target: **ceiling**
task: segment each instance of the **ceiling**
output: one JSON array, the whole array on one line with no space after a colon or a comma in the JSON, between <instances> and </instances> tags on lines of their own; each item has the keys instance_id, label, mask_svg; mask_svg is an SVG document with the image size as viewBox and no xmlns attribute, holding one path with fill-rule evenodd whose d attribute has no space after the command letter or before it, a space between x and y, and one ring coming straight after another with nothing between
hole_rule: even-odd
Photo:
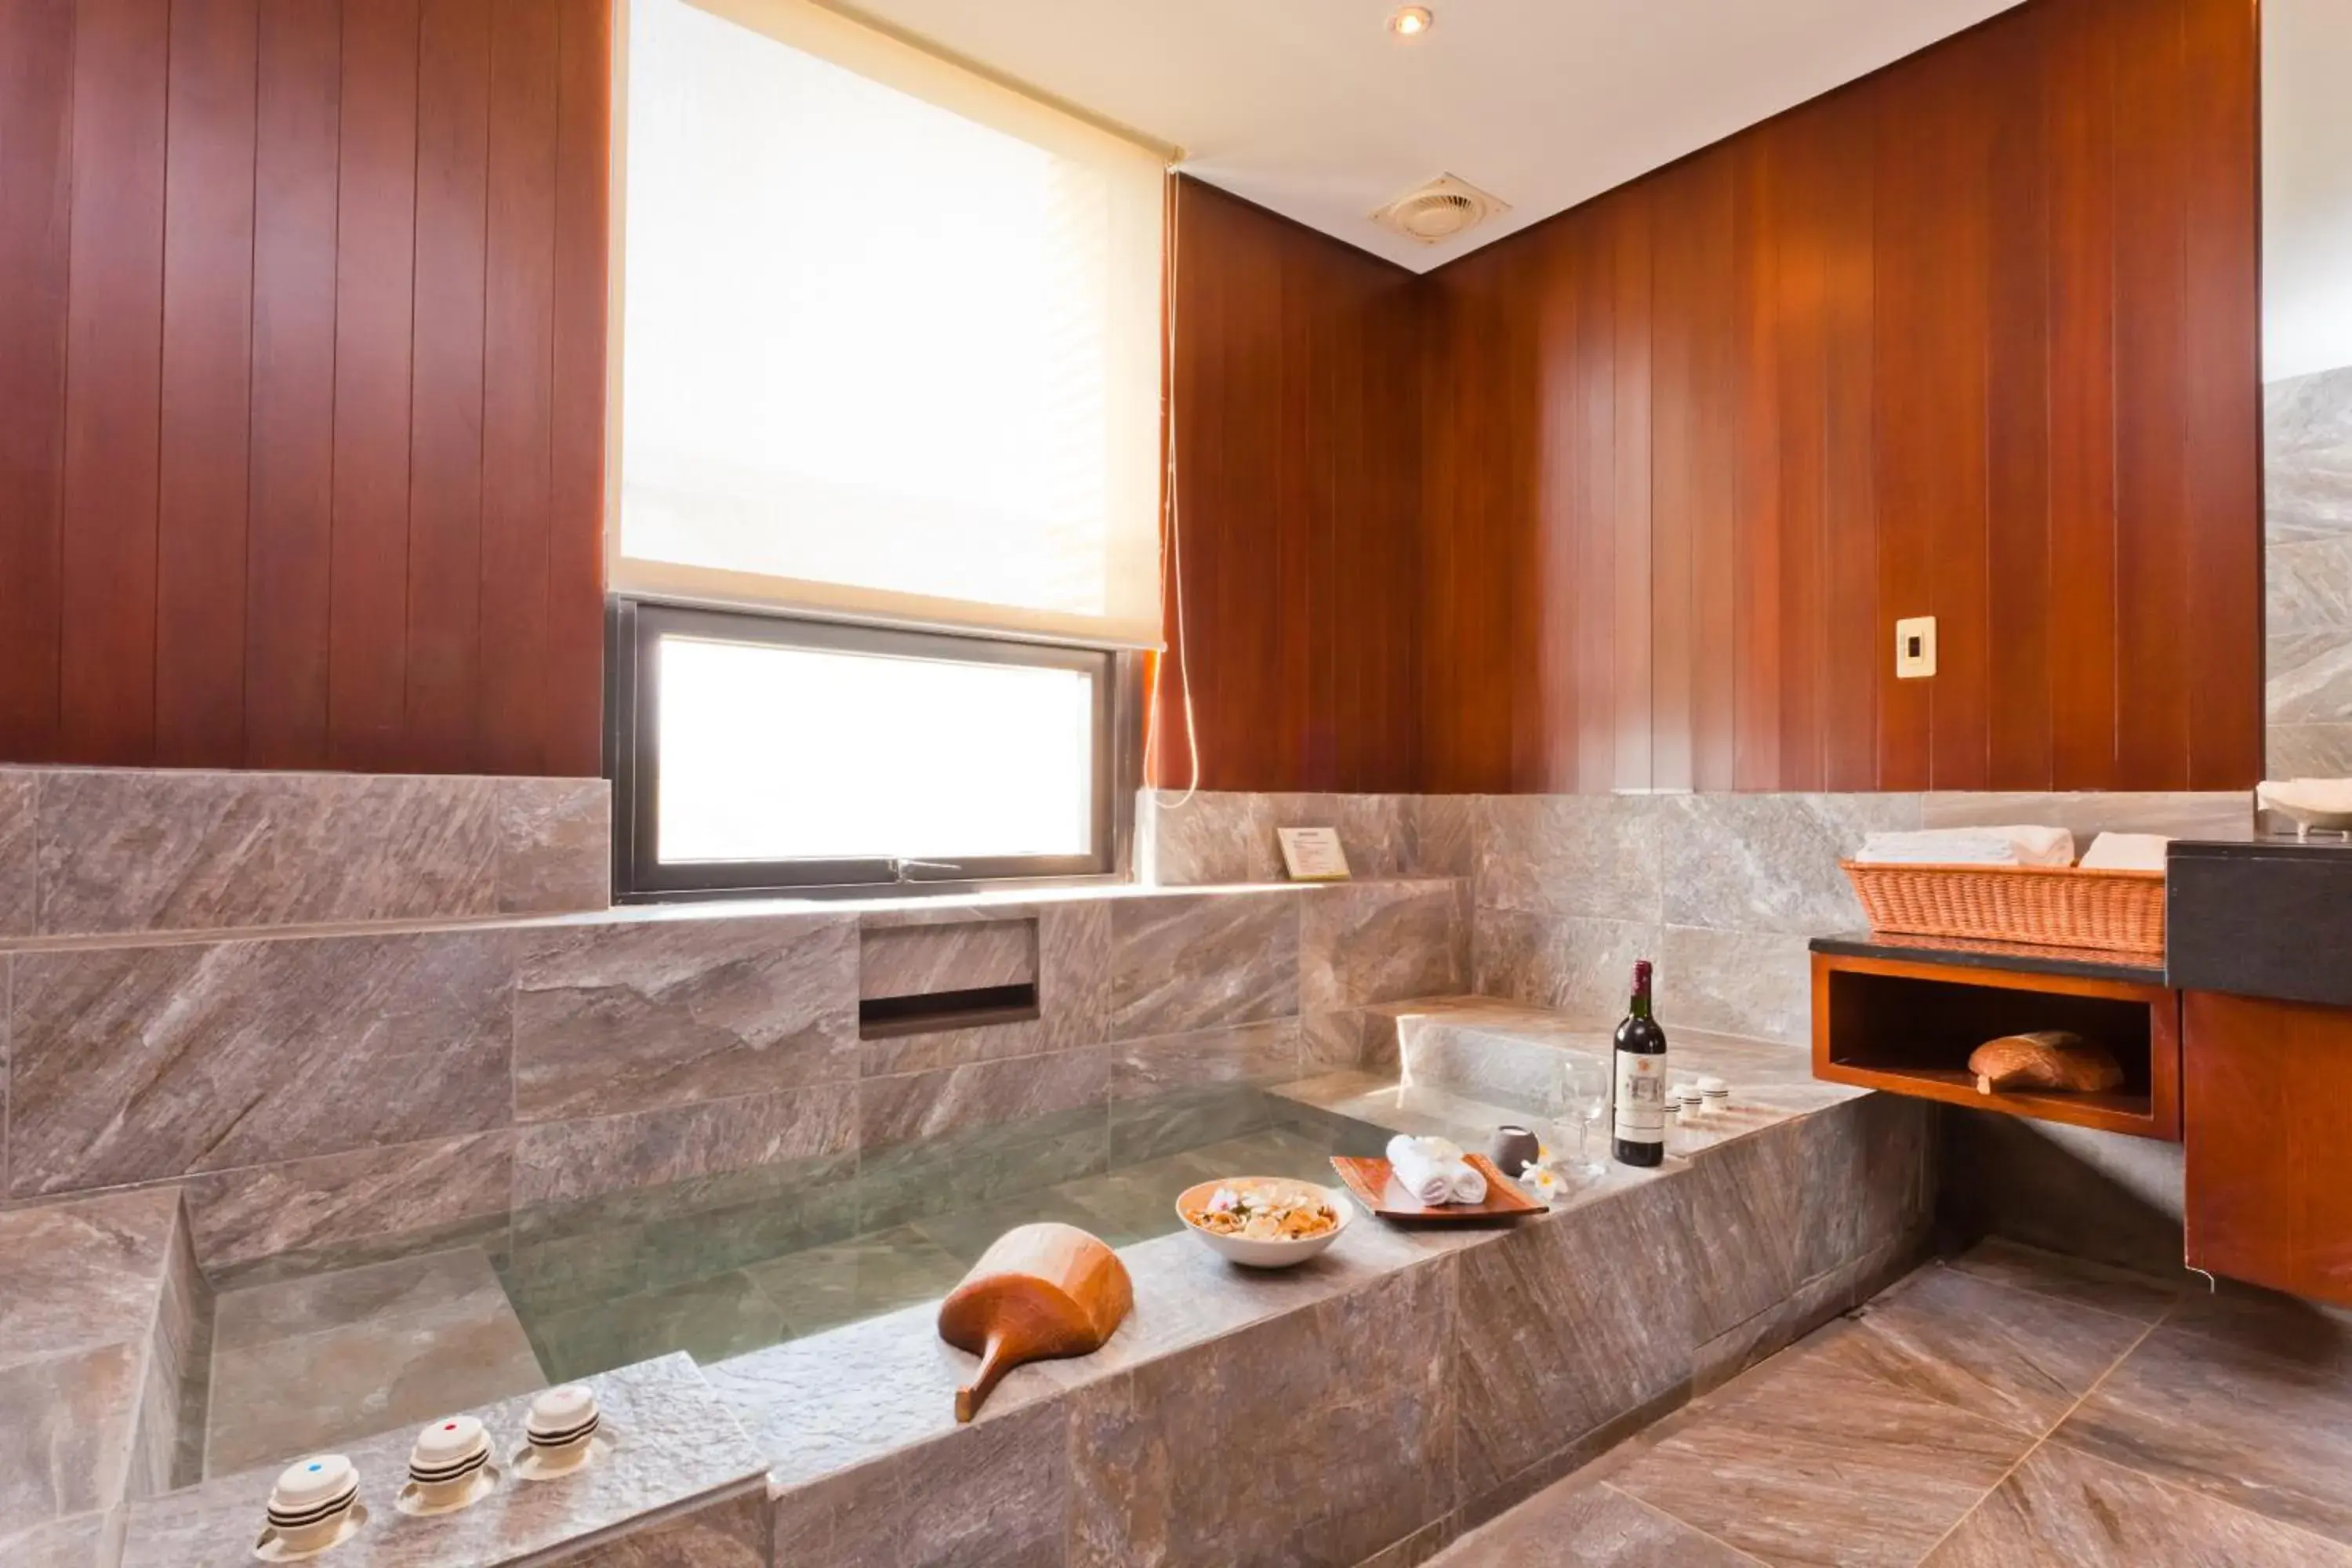
<instances>
[{"instance_id":1,"label":"ceiling","mask_svg":"<svg viewBox=\"0 0 2352 1568\"><path fill-rule=\"evenodd\" d=\"M1427 0L1435 26L1409 42L1388 33L1389 0L855 0L855 9L1034 89L1185 152L1185 172L1414 270L1426 270L2001 11L2017 0ZM1507 202L1513 209L1462 236L1425 246L1374 226L1368 216L1406 190L1449 173Z\"/></svg>"}]
</instances>

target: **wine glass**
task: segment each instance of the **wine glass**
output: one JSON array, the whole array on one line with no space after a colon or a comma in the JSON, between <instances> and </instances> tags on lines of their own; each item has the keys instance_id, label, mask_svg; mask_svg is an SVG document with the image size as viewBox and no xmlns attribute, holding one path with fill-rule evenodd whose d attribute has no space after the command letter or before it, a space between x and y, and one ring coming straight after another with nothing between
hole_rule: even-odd
<instances>
[{"instance_id":1,"label":"wine glass","mask_svg":"<svg viewBox=\"0 0 2352 1568\"><path fill-rule=\"evenodd\" d=\"M1606 1163L1591 1151L1591 1129L1610 1115L1612 1089L1608 1070L1602 1063L1581 1057L1570 1057L1560 1068L1560 1087L1565 1119L1575 1123L1578 1134L1578 1169L1586 1176L1599 1176L1606 1173Z\"/></svg>"}]
</instances>

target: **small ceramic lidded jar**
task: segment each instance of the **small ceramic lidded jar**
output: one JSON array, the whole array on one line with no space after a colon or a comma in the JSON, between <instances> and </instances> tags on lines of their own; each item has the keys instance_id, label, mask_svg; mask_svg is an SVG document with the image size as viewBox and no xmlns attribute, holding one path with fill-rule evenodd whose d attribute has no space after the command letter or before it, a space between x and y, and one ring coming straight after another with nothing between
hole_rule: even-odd
<instances>
[{"instance_id":1,"label":"small ceramic lidded jar","mask_svg":"<svg viewBox=\"0 0 2352 1568\"><path fill-rule=\"evenodd\" d=\"M465 1507L477 1499L490 1456L490 1444L479 1419L462 1414L425 1426L415 1438L409 1462L409 1479L415 1487L415 1503L425 1511L440 1511Z\"/></svg>"},{"instance_id":2,"label":"small ceramic lidded jar","mask_svg":"<svg viewBox=\"0 0 2352 1568\"><path fill-rule=\"evenodd\" d=\"M583 1384L567 1384L546 1390L532 1400L525 1426L534 1469L541 1477L565 1473L586 1462L591 1453L591 1441L600 1426L601 1417L594 1392Z\"/></svg>"},{"instance_id":3,"label":"small ceramic lidded jar","mask_svg":"<svg viewBox=\"0 0 2352 1568\"><path fill-rule=\"evenodd\" d=\"M281 1473L273 1488L268 1506L268 1521L282 1552L291 1556L320 1552L339 1542L357 1503L358 1473L347 1458L330 1453L297 1461Z\"/></svg>"}]
</instances>

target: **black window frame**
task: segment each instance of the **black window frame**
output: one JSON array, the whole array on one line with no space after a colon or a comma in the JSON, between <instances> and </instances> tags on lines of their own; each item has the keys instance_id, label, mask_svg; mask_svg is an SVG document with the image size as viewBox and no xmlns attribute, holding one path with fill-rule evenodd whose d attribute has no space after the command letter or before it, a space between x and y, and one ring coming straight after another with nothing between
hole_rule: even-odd
<instances>
[{"instance_id":1,"label":"black window frame","mask_svg":"<svg viewBox=\"0 0 2352 1568\"><path fill-rule=\"evenodd\" d=\"M606 772L614 785L614 899L618 903L753 897L862 897L1104 882L1122 879L1132 835L1133 791L1119 785L1140 767L1136 717L1137 656L1117 650L1069 643L815 617L778 611L693 604L619 594L608 601ZM1090 852L1074 856L972 857L940 865L905 858L662 863L659 855L658 681L654 678L659 640L668 636L961 662L1078 670L1096 678Z\"/></svg>"}]
</instances>

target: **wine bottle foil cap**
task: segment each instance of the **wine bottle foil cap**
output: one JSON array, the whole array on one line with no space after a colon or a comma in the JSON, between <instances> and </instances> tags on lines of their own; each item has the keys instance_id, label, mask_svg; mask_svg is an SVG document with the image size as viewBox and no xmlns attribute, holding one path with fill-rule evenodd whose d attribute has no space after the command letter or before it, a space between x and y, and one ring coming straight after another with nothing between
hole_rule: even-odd
<instances>
[{"instance_id":1,"label":"wine bottle foil cap","mask_svg":"<svg viewBox=\"0 0 2352 1568\"><path fill-rule=\"evenodd\" d=\"M1652 977L1653 972L1652 961L1645 959L1635 961L1634 969L1634 979L1637 985L1648 983Z\"/></svg>"}]
</instances>

